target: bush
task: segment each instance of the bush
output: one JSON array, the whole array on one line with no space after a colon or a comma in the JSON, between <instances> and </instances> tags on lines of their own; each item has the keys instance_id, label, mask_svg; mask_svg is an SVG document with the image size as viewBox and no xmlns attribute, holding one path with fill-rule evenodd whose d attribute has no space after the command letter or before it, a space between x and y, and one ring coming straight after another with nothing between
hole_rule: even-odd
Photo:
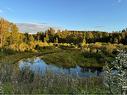
<instances>
[{"instance_id":1,"label":"bush","mask_svg":"<svg viewBox=\"0 0 127 95\"><path fill-rule=\"evenodd\" d=\"M97 49L100 49L102 47L102 43L98 42L96 42L93 47Z\"/></svg>"},{"instance_id":2,"label":"bush","mask_svg":"<svg viewBox=\"0 0 127 95\"><path fill-rule=\"evenodd\" d=\"M83 51L86 52L90 52L90 48L84 48Z\"/></svg>"},{"instance_id":3,"label":"bush","mask_svg":"<svg viewBox=\"0 0 127 95\"><path fill-rule=\"evenodd\" d=\"M109 43L110 44L106 44L108 45L103 46L102 51L106 54L107 54L111 55L114 50L118 48L114 45Z\"/></svg>"},{"instance_id":4,"label":"bush","mask_svg":"<svg viewBox=\"0 0 127 95\"><path fill-rule=\"evenodd\" d=\"M124 51L120 51L120 52L116 57L114 61L110 64L107 64L104 68L104 76L105 84L109 89L110 93L113 95L119 94L119 95L125 95L125 93L123 94L122 89L122 87L127 86L127 53Z\"/></svg>"},{"instance_id":5,"label":"bush","mask_svg":"<svg viewBox=\"0 0 127 95\"><path fill-rule=\"evenodd\" d=\"M97 53L97 49L90 49L90 53Z\"/></svg>"},{"instance_id":6,"label":"bush","mask_svg":"<svg viewBox=\"0 0 127 95\"><path fill-rule=\"evenodd\" d=\"M55 48L54 46L46 46L44 47L43 48L43 49L47 49L51 50Z\"/></svg>"},{"instance_id":7,"label":"bush","mask_svg":"<svg viewBox=\"0 0 127 95\"><path fill-rule=\"evenodd\" d=\"M13 44L9 46L9 48L15 51L18 51L19 49L19 45L17 44Z\"/></svg>"},{"instance_id":8,"label":"bush","mask_svg":"<svg viewBox=\"0 0 127 95\"><path fill-rule=\"evenodd\" d=\"M11 55L16 53L17 52L9 48L3 48L5 49L0 48L0 55Z\"/></svg>"},{"instance_id":9,"label":"bush","mask_svg":"<svg viewBox=\"0 0 127 95\"><path fill-rule=\"evenodd\" d=\"M29 45L29 47L31 50L35 48L36 46L36 42L30 42Z\"/></svg>"},{"instance_id":10,"label":"bush","mask_svg":"<svg viewBox=\"0 0 127 95\"><path fill-rule=\"evenodd\" d=\"M59 46L60 48L65 49L71 48L75 48L75 45L71 44L73 45L66 43L60 43Z\"/></svg>"},{"instance_id":11,"label":"bush","mask_svg":"<svg viewBox=\"0 0 127 95\"><path fill-rule=\"evenodd\" d=\"M28 44L24 43L21 43L19 46L19 51L24 52L25 51L29 51L29 47Z\"/></svg>"},{"instance_id":12,"label":"bush","mask_svg":"<svg viewBox=\"0 0 127 95\"><path fill-rule=\"evenodd\" d=\"M37 44L35 47L35 50L40 50L44 47L42 47Z\"/></svg>"}]
</instances>

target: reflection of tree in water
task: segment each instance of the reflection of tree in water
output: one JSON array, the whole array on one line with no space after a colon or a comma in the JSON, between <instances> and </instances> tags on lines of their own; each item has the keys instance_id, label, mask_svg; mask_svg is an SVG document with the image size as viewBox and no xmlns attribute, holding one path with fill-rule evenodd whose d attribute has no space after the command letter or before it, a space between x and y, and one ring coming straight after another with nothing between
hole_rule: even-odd
<instances>
[{"instance_id":1,"label":"reflection of tree in water","mask_svg":"<svg viewBox=\"0 0 127 95\"><path fill-rule=\"evenodd\" d=\"M88 72L95 72L93 68L93 70L90 68L84 67L86 68L81 67L80 71L83 73Z\"/></svg>"},{"instance_id":2,"label":"reflection of tree in water","mask_svg":"<svg viewBox=\"0 0 127 95\"><path fill-rule=\"evenodd\" d=\"M29 70L33 73L41 75L45 74L45 73L48 68L49 72L50 70L54 73L63 73L68 75L77 76L77 75L81 77L87 77L92 76L90 77L95 76L99 76L101 72L100 69L96 68L80 67L79 66L70 68L63 67L59 67L54 64L55 65L47 65L43 60L38 57L36 58L29 58L25 60L21 60L19 63L19 67L21 71L25 71Z\"/></svg>"},{"instance_id":3,"label":"reflection of tree in water","mask_svg":"<svg viewBox=\"0 0 127 95\"><path fill-rule=\"evenodd\" d=\"M87 72L92 73L96 73L97 76L99 76L102 71L102 68L94 68L84 67L80 67L80 72L85 73Z\"/></svg>"},{"instance_id":4,"label":"reflection of tree in water","mask_svg":"<svg viewBox=\"0 0 127 95\"><path fill-rule=\"evenodd\" d=\"M33 64L40 58L29 58L27 59L26 59L20 60L25 63L29 63Z\"/></svg>"}]
</instances>

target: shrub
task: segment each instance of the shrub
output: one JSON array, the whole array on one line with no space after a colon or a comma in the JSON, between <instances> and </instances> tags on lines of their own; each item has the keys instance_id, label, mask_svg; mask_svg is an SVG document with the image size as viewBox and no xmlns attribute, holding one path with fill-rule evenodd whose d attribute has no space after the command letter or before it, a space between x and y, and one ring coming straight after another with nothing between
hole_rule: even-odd
<instances>
[{"instance_id":1,"label":"shrub","mask_svg":"<svg viewBox=\"0 0 127 95\"><path fill-rule=\"evenodd\" d=\"M35 48L36 46L36 42L29 42L29 47L31 50Z\"/></svg>"},{"instance_id":2,"label":"shrub","mask_svg":"<svg viewBox=\"0 0 127 95\"><path fill-rule=\"evenodd\" d=\"M105 45L102 49L103 52L107 54L112 54L112 53L116 48L116 46L112 44L108 43L110 44Z\"/></svg>"},{"instance_id":3,"label":"shrub","mask_svg":"<svg viewBox=\"0 0 127 95\"><path fill-rule=\"evenodd\" d=\"M13 44L8 47L13 50L18 51L19 47L19 45L17 44Z\"/></svg>"},{"instance_id":4,"label":"shrub","mask_svg":"<svg viewBox=\"0 0 127 95\"><path fill-rule=\"evenodd\" d=\"M0 55L9 55L17 53L15 52L17 51L12 50L14 49L7 48L3 48L5 49L0 48Z\"/></svg>"},{"instance_id":5,"label":"shrub","mask_svg":"<svg viewBox=\"0 0 127 95\"><path fill-rule=\"evenodd\" d=\"M90 48L84 48L83 51L86 52L90 52Z\"/></svg>"},{"instance_id":6,"label":"shrub","mask_svg":"<svg viewBox=\"0 0 127 95\"><path fill-rule=\"evenodd\" d=\"M24 43L21 43L19 46L19 51L24 52L25 51L29 51L29 47L28 44Z\"/></svg>"},{"instance_id":7,"label":"shrub","mask_svg":"<svg viewBox=\"0 0 127 95\"><path fill-rule=\"evenodd\" d=\"M48 43L49 46L53 46L53 43Z\"/></svg>"},{"instance_id":8,"label":"shrub","mask_svg":"<svg viewBox=\"0 0 127 95\"><path fill-rule=\"evenodd\" d=\"M115 95L117 94L122 95L122 88L123 86L127 86L127 53L124 51L120 51L120 52L116 57L114 61L110 64L107 64L104 68L104 78L105 82L104 80L106 86L109 88L110 93ZM125 95L124 93L123 95Z\"/></svg>"},{"instance_id":9,"label":"shrub","mask_svg":"<svg viewBox=\"0 0 127 95\"><path fill-rule=\"evenodd\" d=\"M97 49L100 49L102 47L102 43L98 42L96 42L93 47Z\"/></svg>"},{"instance_id":10,"label":"shrub","mask_svg":"<svg viewBox=\"0 0 127 95\"><path fill-rule=\"evenodd\" d=\"M60 43L59 46L60 48L65 49L72 48L76 48L75 45L66 43Z\"/></svg>"},{"instance_id":11,"label":"shrub","mask_svg":"<svg viewBox=\"0 0 127 95\"><path fill-rule=\"evenodd\" d=\"M90 53L97 53L97 49L90 49Z\"/></svg>"}]
</instances>

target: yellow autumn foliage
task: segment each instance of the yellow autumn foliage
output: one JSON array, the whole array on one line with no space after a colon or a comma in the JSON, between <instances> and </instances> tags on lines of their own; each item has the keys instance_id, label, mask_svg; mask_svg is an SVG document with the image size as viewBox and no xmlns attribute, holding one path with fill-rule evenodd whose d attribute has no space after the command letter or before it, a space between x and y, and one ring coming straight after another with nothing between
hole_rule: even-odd
<instances>
[{"instance_id":1,"label":"yellow autumn foliage","mask_svg":"<svg viewBox=\"0 0 127 95\"><path fill-rule=\"evenodd\" d=\"M19 46L19 51L24 52L25 51L29 51L29 49L30 49L28 44L24 43L21 43Z\"/></svg>"}]
</instances>

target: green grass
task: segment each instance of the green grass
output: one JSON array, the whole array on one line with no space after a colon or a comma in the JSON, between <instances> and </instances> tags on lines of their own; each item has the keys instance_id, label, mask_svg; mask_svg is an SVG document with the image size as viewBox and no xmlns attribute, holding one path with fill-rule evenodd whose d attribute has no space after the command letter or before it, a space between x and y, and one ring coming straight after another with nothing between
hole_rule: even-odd
<instances>
[{"instance_id":1,"label":"green grass","mask_svg":"<svg viewBox=\"0 0 127 95\"><path fill-rule=\"evenodd\" d=\"M27 58L32 57L38 54L39 53L18 53L14 54L5 56L1 56L0 58L0 62L1 64L5 64L10 63L8 64L13 64L24 58Z\"/></svg>"},{"instance_id":2,"label":"green grass","mask_svg":"<svg viewBox=\"0 0 127 95\"><path fill-rule=\"evenodd\" d=\"M3 52L1 53L0 51L0 63L5 64L7 63L12 64L16 63L20 60L26 58L34 57L39 56L47 63L50 64L52 64L63 67L68 68L78 66L76 65L83 67L101 67L101 68L103 67L106 60L112 60L113 58L109 56L107 56L103 54L96 54L98 53L92 54L88 53L84 53L79 49L63 49L57 48L51 47L53 48L48 47L50 48L41 49L37 52L17 52L9 51ZM8 52L10 53L5 53Z\"/></svg>"},{"instance_id":3,"label":"green grass","mask_svg":"<svg viewBox=\"0 0 127 95\"><path fill-rule=\"evenodd\" d=\"M20 60L26 58L30 58L36 56L34 57L39 56L40 56L48 54L51 54L55 52L59 52L60 49L54 49L56 48L52 49L42 49L41 51L35 52L21 52L9 51L11 50L0 52L0 63L5 64L9 63L10 64L14 64L18 62Z\"/></svg>"},{"instance_id":4,"label":"green grass","mask_svg":"<svg viewBox=\"0 0 127 95\"><path fill-rule=\"evenodd\" d=\"M64 50L63 50L60 52L54 53L45 55L41 58L47 62L47 63L52 64L53 64L64 67L72 67L76 66L76 64L75 60L73 60L75 55L71 54L73 53L69 51L68 52Z\"/></svg>"},{"instance_id":5,"label":"green grass","mask_svg":"<svg viewBox=\"0 0 127 95\"><path fill-rule=\"evenodd\" d=\"M59 52L54 53L45 55L43 56L42 57L43 60L50 64L54 64L60 66L68 68L70 67L74 67L78 65L78 66L87 67L103 67L104 65L104 63L99 62L97 58L95 57L86 57L82 54L81 50L77 49L78 50L62 50Z\"/></svg>"}]
</instances>

